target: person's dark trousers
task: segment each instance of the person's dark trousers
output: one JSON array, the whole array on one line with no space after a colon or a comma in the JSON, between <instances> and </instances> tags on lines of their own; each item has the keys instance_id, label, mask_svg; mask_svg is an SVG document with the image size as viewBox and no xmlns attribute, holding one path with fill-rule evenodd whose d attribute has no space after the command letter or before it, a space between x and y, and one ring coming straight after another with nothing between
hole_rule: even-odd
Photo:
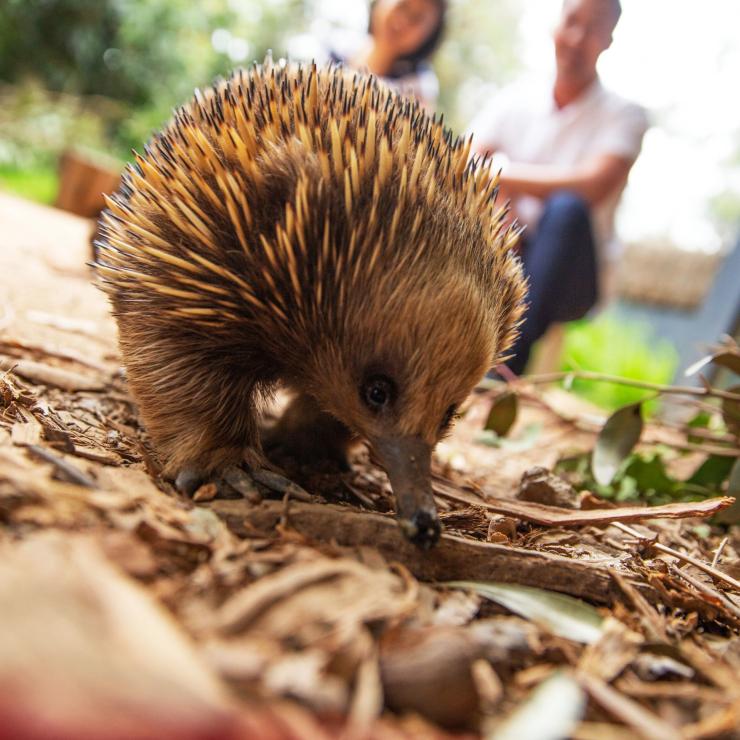
<instances>
[{"instance_id":1,"label":"person's dark trousers","mask_svg":"<svg viewBox=\"0 0 740 740\"><path fill-rule=\"evenodd\" d=\"M598 279L596 249L592 231L589 207L582 197L567 191L558 191L545 201L542 215L534 233L525 232L522 256L524 270L529 279L528 304L519 339L512 350L514 357L506 364L517 375L524 371L532 346L546 331L551 324L574 320L582 317L595 305L598 294Z\"/></svg>"}]
</instances>

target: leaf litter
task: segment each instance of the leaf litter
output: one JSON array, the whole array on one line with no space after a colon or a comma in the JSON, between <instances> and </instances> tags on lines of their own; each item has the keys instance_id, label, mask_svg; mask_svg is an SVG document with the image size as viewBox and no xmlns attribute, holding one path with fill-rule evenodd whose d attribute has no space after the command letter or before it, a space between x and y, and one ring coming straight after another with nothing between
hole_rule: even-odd
<instances>
[{"instance_id":1,"label":"leaf litter","mask_svg":"<svg viewBox=\"0 0 740 740\"><path fill-rule=\"evenodd\" d=\"M278 499L257 482L245 498L223 499L205 488L194 501L180 497L163 478L118 366L113 325L101 296L81 277L59 275L19 237L4 252L12 317L3 328L2 349L8 353L0 379L0 671L4 732L17 739L35 736L117 738L389 738L506 737L547 717L552 737L730 737L739 725L740 538L737 527L726 529L706 517L731 512L739 470L698 455L695 466L701 485L716 486L714 498L652 507L632 502L627 508L574 489L550 471L559 458L588 452L598 445L592 410L565 393L521 385L493 425L500 439L528 440L536 428L536 443L491 446L475 442L491 413L493 395L475 394L435 465L434 489L446 529L437 549L422 553L404 540L392 516L392 499L386 477L360 449L349 473L291 469L302 500ZM608 471L620 467L638 441L624 431L606 453ZM672 433L647 420L637 451ZM14 202L13 208L32 208L29 218L69 218ZM84 262L84 243L67 245ZM637 438L634 409L627 425Z\"/></svg>"}]
</instances>

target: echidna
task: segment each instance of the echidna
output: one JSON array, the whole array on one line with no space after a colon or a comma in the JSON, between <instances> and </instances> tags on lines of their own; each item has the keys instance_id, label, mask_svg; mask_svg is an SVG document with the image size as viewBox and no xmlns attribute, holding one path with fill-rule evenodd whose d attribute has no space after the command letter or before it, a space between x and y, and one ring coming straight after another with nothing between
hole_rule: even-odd
<instances>
[{"instance_id":1,"label":"echidna","mask_svg":"<svg viewBox=\"0 0 740 740\"><path fill-rule=\"evenodd\" d=\"M401 524L410 540L425 546L436 542L440 529L431 490L430 454L473 386L512 343L522 309L524 285L518 260L512 250L517 228L503 226L505 208L493 205L497 181L486 164L469 157L471 141L460 140L419 106L368 77L334 66L274 65L269 60L195 95L129 166L102 219L96 267L117 317L123 361L143 420L171 476L185 489L238 463L256 469L266 465L258 430L258 412L265 397L280 383L298 394L276 431L295 454L341 457L352 439L366 439L389 475Z\"/></svg>"}]
</instances>

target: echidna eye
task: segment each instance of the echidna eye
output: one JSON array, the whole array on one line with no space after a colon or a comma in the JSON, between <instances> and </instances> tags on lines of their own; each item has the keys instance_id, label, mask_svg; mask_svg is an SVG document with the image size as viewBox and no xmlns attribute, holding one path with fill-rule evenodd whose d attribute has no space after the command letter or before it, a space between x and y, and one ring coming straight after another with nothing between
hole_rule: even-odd
<instances>
[{"instance_id":1,"label":"echidna eye","mask_svg":"<svg viewBox=\"0 0 740 740\"><path fill-rule=\"evenodd\" d=\"M441 424L441 429L447 429L450 425L455 415L456 409L456 404L452 404L446 411Z\"/></svg>"},{"instance_id":2,"label":"echidna eye","mask_svg":"<svg viewBox=\"0 0 740 740\"><path fill-rule=\"evenodd\" d=\"M373 411L380 411L392 402L395 390L395 386L391 380L384 376L375 376L368 379L363 385L361 391L362 398L365 404Z\"/></svg>"}]
</instances>

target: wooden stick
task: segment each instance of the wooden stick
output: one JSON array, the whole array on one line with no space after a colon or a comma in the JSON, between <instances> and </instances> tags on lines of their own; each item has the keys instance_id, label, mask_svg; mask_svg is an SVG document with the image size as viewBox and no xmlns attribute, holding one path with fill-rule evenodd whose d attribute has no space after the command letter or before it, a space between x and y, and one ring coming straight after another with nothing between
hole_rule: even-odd
<instances>
[{"instance_id":1,"label":"wooden stick","mask_svg":"<svg viewBox=\"0 0 740 740\"><path fill-rule=\"evenodd\" d=\"M607 524L615 522L634 521L657 518L681 518L710 516L733 504L736 499L729 497L719 497L697 502L677 503L658 506L632 506L586 510L564 509L537 503L488 497L479 497L456 488L437 478L433 484L434 492L443 497L547 526L574 526Z\"/></svg>"},{"instance_id":2,"label":"wooden stick","mask_svg":"<svg viewBox=\"0 0 740 740\"><path fill-rule=\"evenodd\" d=\"M393 516L360 511L346 506L298 503L291 502L287 514L287 525L307 538L352 547L368 546L376 548L390 562L400 562L419 580L441 582L458 579L493 581L522 584L557 591L603 604L611 604L617 592L609 573L620 566L617 559L597 563L577 560L549 553L477 541L443 533L437 545L429 551L422 550L407 541ZM222 517L230 528L239 536L254 537L256 529L260 536L275 529L283 512L283 502L267 501L255 507L239 500L217 500L205 504Z\"/></svg>"},{"instance_id":3,"label":"wooden stick","mask_svg":"<svg viewBox=\"0 0 740 740\"><path fill-rule=\"evenodd\" d=\"M711 565L713 568L716 567L729 538L725 536L720 543L713 557Z\"/></svg>"},{"instance_id":4,"label":"wooden stick","mask_svg":"<svg viewBox=\"0 0 740 740\"><path fill-rule=\"evenodd\" d=\"M0 369L9 370L31 382L37 384L54 386L66 391L101 390L105 387L103 381L75 372L52 366L28 360L19 360L0 355Z\"/></svg>"}]
</instances>

